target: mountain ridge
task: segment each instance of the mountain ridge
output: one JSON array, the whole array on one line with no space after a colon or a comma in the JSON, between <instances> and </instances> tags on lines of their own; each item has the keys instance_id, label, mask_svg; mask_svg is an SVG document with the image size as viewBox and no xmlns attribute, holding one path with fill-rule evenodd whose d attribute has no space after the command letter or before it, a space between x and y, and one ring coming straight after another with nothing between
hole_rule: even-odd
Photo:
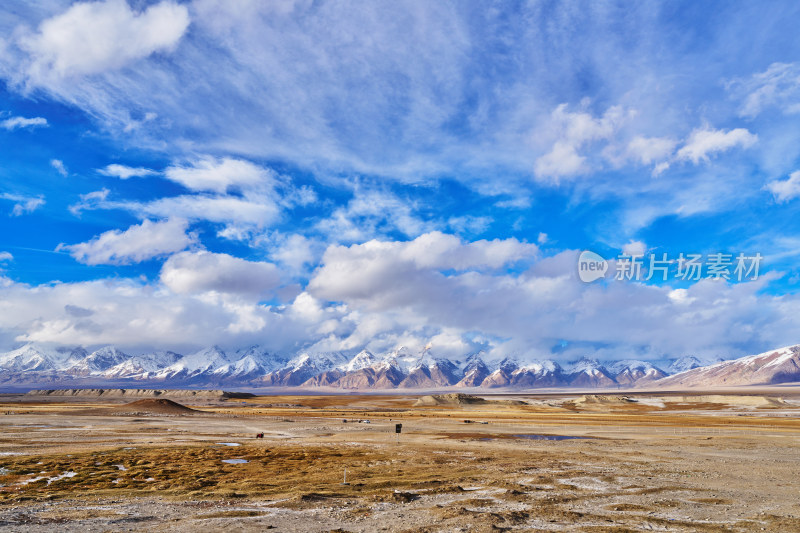
<instances>
[{"instance_id":1,"label":"mountain ridge","mask_svg":"<svg viewBox=\"0 0 800 533\"><path fill-rule=\"evenodd\" d=\"M603 362L587 357L565 364L549 359L540 360L510 357L500 360L487 359L483 352L467 354L458 360L439 356L428 346L416 353L403 347L378 355L363 349L355 353L329 352L313 354L302 352L293 357L278 355L256 345L227 352L217 345L184 355L169 351L159 351L131 356L112 346L107 346L91 352L79 347L47 348L30 343L0 355L0 386L50 386L89 382L97 384L129 384L133 389L145 384L162 388L174 386L214 387L218 386L327 388L347 390L426 389L442 388L527 389L568 387L579 388L621 388L720 385L746 385L757 379L766 384L800 380L800 344L729 361L705 362L693 356L684 356L659 365L650 362L632 359Z\"/></svg>"}]
</instances>

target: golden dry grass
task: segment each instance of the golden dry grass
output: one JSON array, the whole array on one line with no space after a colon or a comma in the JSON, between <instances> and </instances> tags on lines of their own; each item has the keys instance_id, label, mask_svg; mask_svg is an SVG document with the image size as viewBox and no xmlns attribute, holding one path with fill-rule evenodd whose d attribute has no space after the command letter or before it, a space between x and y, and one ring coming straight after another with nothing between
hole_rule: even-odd
<instances>
[{"instance_id":1,"label":"golden dry grass","mask_svg":"<svg viewBox=\"0 0 800 533\"><path fill-rule=\"evenodd\" d=\"M796 416L766 417L754 412L730 412L700 405L694 410L622 405L599 411L542 405L412 408L413 398L398 396L301 397L286 396L238 401L203 408L213 413L186 418L75 416L72 428L52 432L48 424L63 420L63 404L38 405L32 416L13 415L0 437L0 451L24 445L27 455L0 455L0 528L4 509L29 509L30 523L101 524L124 512L116 509L74 508L75 502L169 500L177 509L186 502L206 502L210 507L184 512L176 527L194 530L200 522L252 524L253 530L281 526L269 509L280 508L303 514L322 511L331 532L344 524L383 525L394 508L410 519L392 531L435 531L469 525L470 532L533 528L579 531L637 531L648 528L682 531L800 530L794 498L799 487L793 473L800 464L800 421ZM514 433L601 433L603 438L557 442L517 440ZM390 432L396 420L403 420L405 430L398 445ZM343 419L373 419L372 425L341 423ZM255 428L274 432L265 439L254 439ZM246 464L225 464L223 459L245 459ZM462 423L464 419L490 421L487 425ZM229 439L243 444L235 447L218 444ZM69 443L58 437L73 428ZM138 439L135 446L113 444ZM150 525L158 524L158 513L152 513ZM346 466L349 485L341 484ZM42 501L57 507L41 508Z\"/></svg>"}]
</instances>

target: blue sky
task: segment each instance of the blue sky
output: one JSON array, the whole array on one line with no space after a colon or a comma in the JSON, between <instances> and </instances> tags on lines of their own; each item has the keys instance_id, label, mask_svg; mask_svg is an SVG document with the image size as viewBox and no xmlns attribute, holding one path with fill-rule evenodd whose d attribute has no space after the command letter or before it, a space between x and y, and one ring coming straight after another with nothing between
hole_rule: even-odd
<instances>
[{"instance_id":1,"label":"blue sky","mask_svg":"<svg viewBox=\"0 0 800 533\"><path fill-rule=\"evenodd\" d=\"M113 344L133 351L261 344L280 352L415 348L453 357L481 350L497 356L659 359L687 354L732 357L798 342L800 267L800 42L795 38L800 9L796 3L702 2L535 2L465 3L461 2L129 1L75 2L9 2L0 9L0 346L10 348L26 342L92 346ZM611 259L622 253L761 253L760 278L741 281L579 281L576 257L586 249Z\"/></svg>"}]
</instances>

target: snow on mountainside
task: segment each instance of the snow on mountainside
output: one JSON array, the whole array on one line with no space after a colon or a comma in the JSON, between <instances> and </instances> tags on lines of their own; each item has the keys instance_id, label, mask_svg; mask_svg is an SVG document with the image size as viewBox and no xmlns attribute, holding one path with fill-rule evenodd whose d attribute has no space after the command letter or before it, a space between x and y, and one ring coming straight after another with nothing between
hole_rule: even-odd
<instances>
[{"instance_id":1,"label":"snow on mountainside","mask_svg":"<svg viewBox=\"0 0 800 533\"><path fill-rule=\"evenodd\" d=\"M648 362L635 360L623 360L610 365L608 368L615 381L619 384L624 385L630 385L636 383L640 384L647 381L654 381L666 377L667 373Z\"/></svg>"},{"instance_id":2,"label":"snow on mountainside","mask_svg":"<svg viewBox=\"0 0 800 533\"><path fill-rule=\"evenodd\" d=\"M370 352L366 350L360 352L344 365L340 365L339 370L343 372L352 372L369 367L377 363L378 359Z\"/></svg>"},{"instance_id":3,"label":"snow on mountainside","mask_svg":"<svg viewBox=\"0 0 800 533\"><path fill-rule=\"evenodd\" d=\"M654 386L680 387L779 383L800 380L800 347L793 346L735 360L706 365L700 359L690 356L666 361L658 365L645 361L629 359L604 363L587 357L563 366L553 360L537 360L519 355L502 359L484 359L484 352L470 354L454 359L439 357L431 346L418 351L402 347L379 355L365 350L356 353L300 353L292 357L272 353L258 346L231 351L215 346L185 355L172 352L152 352L132 356L110 346L88 353L82 348L52 348L28 344L0 356L0 385L70 386L76 383L120 383L189 386L234 385L252 387L319 387L361 390L407 389L484 388L532 389L550 387L607 388Z\"/></svg>"},{"instance_id":4,"label":"snow on mountainside","mask_svg":"<svg viewBox=\"0 0 800 533\"><path fill-rule=\"evenodd\" d=\"M108 378L143 378L148 376L148 375L175 363L181 358L181 355L170 351L158 352L131 357L104 371L102 375Z\"/></svg>"},{"instance_id":5,"label":"snow on mountainside","mask_svg":"<svg viewBox=\"0 0 800 533\"><path fill-rule=\"evenodd\" d=\"M480 357L479 354L475 354L469 357L468 356L463 372L463 376L460 381L455 385L458 387L479 387L490 373L490 369Z\"/></svg>"},{"instance_id":6,"label":"snow on mountainside","mask_svg":"<svg viewBox=\"0 0 800 533\"><path fill-rule=\"evenodd\" d=\"M323 372L331 370L347 361L343 354L335 352L329 352L313 355L303 353L292 359L283 367L271 371L259 379L259 383L266 386L299 386Z\"/></svg>"},{"instance_id":7,"label":"snow on mountainside","mask_svg":"<svg viewBox=\"0 0 800 533\"><path fill-rule=\"evenodd\" d=\"M87 356L87 352L82 348L67 348L47 349L30 343L0 356L0 368L10 371L22 372L27 371L59 370L65 367L76 363Z\"/></svg>"},{"instance_id":8,"label":"snow on mountainside","mask_svg":"<svg viewBox=\"0 0 800 533\"><path fill-rule=\"evenodd\" d=\"M609 375L609 371L604 368L598 361L593 359L583 358L569 367L568 372L570 385L574 386L594 388L607 387L611 387L616 384L612 377Z\"/></svg>"},{"instance_id":9,"label":"snow on mountainside","mask_svg":"<svg viewBox=\"0 0 800 533\"><path fill-rule=\"evenodd\" d=\"M668 367L666 369L669 375L675 374L696 368L707 366L722 361L721 359L709 360L702 360L694 356L685 356L680 358L672 360Z\"/></svg>"},{"instance_id":10,"label":"snow on mountainside","mask_svg":"<svg viewBox=\"0 0 800 533\"><path fill-rule=\"evenodd\" d=\"M767 385L800 381L800 344L728 361L724 361L707 366L691 369L657 381L653 385L661 387L708 387L758 385Z\"/></svg>"},{"instance_id":11,"label":"snow on mountainside","mask_svg":"<svg viewBox=\"0 0 800 533\"><path fill-rule=\"evenodd\" d=\"M225 353L221 348L214 346L182 357L174 363L150 375L154 379L186 379L212 373L222 367L225 367L234 362Z\"/></svg>"},{"instance_id":12,"label":"snow on mountainside","mask_svg":"<svg viewBox=\"0 0 800 533\"><path fill-rule=\"evenodd\" d=\"M84 358L76 362L71 366L66 369L71 375L86 376L101 373L130 359L130 356L120 351L113 347L104 347L90 354Z\"/></svg>"}]
</instances>

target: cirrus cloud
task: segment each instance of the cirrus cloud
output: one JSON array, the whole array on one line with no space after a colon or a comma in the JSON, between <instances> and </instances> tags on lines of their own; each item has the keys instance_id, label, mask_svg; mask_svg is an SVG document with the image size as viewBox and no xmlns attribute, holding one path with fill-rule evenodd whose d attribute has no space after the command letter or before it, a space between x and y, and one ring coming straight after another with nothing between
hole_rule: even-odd
<instances>
[{"instance_id":1,"label":"cirrus cloud","mask_svg":"<svg viewBox=\"0 0 800 533\"><path fill-rule=\"evenodd\" d=\"M45 127L49 124L45 118L39 117L28 118L19 116L15 116L0 121L0 128L2 128L11 131L17 129L40 127Z\"/></svg>"}]
</instances>

